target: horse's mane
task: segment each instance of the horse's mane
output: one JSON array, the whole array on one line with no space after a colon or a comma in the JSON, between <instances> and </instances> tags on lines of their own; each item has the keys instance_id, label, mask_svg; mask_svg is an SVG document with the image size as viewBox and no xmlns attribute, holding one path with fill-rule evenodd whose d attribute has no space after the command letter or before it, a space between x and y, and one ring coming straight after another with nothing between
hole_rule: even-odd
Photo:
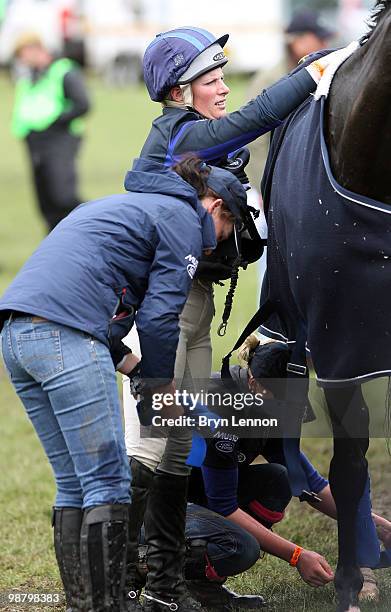
<instances>
[{"instance_id":1,"label":"horse's mane","mask_svg":"<svg viewBox=\"0 0 391 612\"><path fill-rule=\"evenodd\" d=\"M360 44L367 42L367 41L373 33L375 29L379 24L391 8L391 0L377 0L376 4L374 8L368 21L369 30L364 35L360 40Z\"/></svg>"}]
</instances>

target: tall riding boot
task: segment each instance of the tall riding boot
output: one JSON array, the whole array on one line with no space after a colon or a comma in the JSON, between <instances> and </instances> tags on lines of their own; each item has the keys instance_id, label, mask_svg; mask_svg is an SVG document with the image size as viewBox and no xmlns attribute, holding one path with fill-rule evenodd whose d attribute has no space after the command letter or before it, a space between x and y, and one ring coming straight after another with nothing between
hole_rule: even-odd
<instances>
[{"instance_id":1,"label":"tall riding boot","mask_svg":"<svg viewBox=\"0 0 391 612\"><path fill-rule=\"evenodd\" d=\"M81 531L80 551L81 555L81 573L84 592L84 609L89 612L124 612L126 608L124 595L129 515L129 504L108 504L88 508L84 513Z\"/></svg>"},{"instance_id":2,"label":"tall riding boot","mask_svg":"<svg viewBox=\"0 0 391 612\"><path fill-rule=\"evenodd\" d=\"M145 584L147 571L146 566L142 567L139 558L139 549L140 531L143 523L149 492L153 479L153 471L134 458L130 458L131 476L131 503L129 513L129 533L126 568L126 579L125 586L128 612L141 612L142 608L139 602L139 598L141 591Z\"/></svg>"},{"instance_id":3,"label":"tall riding boot","mask_svg":"<svg viewBox=\"0 0 391 612\"><path fill-rule=\"evenodd\" d=\"M258 610L266 605L264 598L259 595L244 595L238 594L224 586L225 578L219 576L211 564L207 554L207 541L200 539L191 541L188 547L188 553L186 558L185 571L186 584L191 595L205 607L205 609L215 612L233 612L237 610Z\"/></svg>"},{"instance_id":4,"label":"tall riding boot","mask_svg":"<svg viewBox=\"0 0 391 612\"><path fill-rule=\"evenodd\" d=\"M66 600L67 612L76 612L80 610L81 601L80 600L81 587L80 548L80 534L83 512L80 508L64 507L66 508L53 508L52 523L54 530L54 545L56 557L65 593Z\"/></svg>"},{"instance_id":5,"label":"tall riding boot","mask_svg":"<svg viewBox=\"0 0 391 612\"><path fill-rule=\"evenodd\" d=\"M165 612L169 610L180 612L202 611L201 605L192 598L187 590L183 575L183 570L185 555L185 530L188 476L177 476L160 471L156 471L153 476L153 482L150 493L145 518L145 527L147 548L147 559L148 573L144 596L144 612Z\"/></svg>"}]
</instances>

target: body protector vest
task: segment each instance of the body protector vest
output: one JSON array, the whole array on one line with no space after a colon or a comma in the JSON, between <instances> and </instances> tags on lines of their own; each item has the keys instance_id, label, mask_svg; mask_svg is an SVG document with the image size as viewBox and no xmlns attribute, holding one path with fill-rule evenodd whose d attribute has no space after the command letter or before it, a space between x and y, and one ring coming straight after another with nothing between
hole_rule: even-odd
<instances>
[{"instance_id":1,"label":"body protector vest","mask_svg":"<svg viewBox=\"0 0 391 612\"><path fill-rule=\"evenodd\" d=\"M21 78L17 85L12 124L12 132L18 138L25 138L32 131L42 132L50 127L62 113L68 110L71 103L64 95L63 81L66 74L76 67L71 60L64 58L53 62L35 83L29 78ZM75 119L70 122L69 129L75 136L83 131L83 122L79 119Z\"/></svg>"}]
</instances>

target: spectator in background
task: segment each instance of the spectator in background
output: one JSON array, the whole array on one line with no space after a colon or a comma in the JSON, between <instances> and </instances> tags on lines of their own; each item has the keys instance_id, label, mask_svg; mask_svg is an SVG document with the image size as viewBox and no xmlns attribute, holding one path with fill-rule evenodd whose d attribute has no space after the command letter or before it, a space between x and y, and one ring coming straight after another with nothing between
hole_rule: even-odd
<instances>
[{"instance_id":1,"label":"spectator in background","mask_svg":"<svg viewBox=\"0 0 391 612\"><path fill-rule=\"evenodd\" d=\"M7 8L8 0L0 0L0 29L4 20Z\"/></svg>"},{"instance_id":2,"label":"spectator in background","mask_svg":"<svg viewBox=\"0 0 391 612\"><path fill-rule=\"evenodd\" d=\"M309 9L301 9L294 14L288 26L284 29L285 49L284 56L280 62L267 70L260 70L250 82L247 98L254 98L263 90L297 66L298 62L306 55L327 47L330 39L334 36L335 32L324 27L321 23L319 14ZM246 170L251 184L258 189L260 184L269 147L269 133L259 138L248 145L250 152L250 161Z\"/></svg>"},{"instance_id":3,"label":"spectator in background","mask_svg":"<svg viewBox=\"0 0 391 612\"><path fill-rule=\"evenodd\" d=\"M80 117L86 114L90 106L86 89L80 71L74 62L66 58L55 59L35 33L24 33L16 42L14 52L16 60L25 68L17 82L12 124L13 134L18 138L25 140L31 162L36 194L41 212L50 231L72 210L81 202L78 193L78 183L75 163L81 140L83 127Z\"/></svg>"},{"instance_id":4,"label":"spectator in background","mask_svg":"<svg viewBox=\"0 0 391 612\"><path fill-rule=\"evenodd\" d=\"M77 62L82 68L85 68L86 64L85 42L82 27L82 17L76 7L62 7L59 14L60 25L62 41L62 55Z\"/></svg>"}]
</instances>

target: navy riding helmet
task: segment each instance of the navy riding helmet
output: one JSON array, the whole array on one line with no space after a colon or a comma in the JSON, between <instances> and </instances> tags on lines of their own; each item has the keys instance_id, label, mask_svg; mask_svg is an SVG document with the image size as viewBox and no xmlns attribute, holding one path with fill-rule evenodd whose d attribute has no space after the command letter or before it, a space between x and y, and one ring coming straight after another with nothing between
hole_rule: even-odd
<instances>
[{"instance_id":1,"label":"navy riding helmet","mask_svg":"<svg viewBox=\"0 0 391 612\"><path fill-rule=\"evenodd\" d=\"M192 27L182 27L158 34L146 49L143 60L144 79L151 99L155 101L162 101L173 86L189 83L199 76L217 67L225 65L228 60L224 53L223 49L230 35L226 34L218 38L206 30Z\"/></svg>"}]
</instances>

